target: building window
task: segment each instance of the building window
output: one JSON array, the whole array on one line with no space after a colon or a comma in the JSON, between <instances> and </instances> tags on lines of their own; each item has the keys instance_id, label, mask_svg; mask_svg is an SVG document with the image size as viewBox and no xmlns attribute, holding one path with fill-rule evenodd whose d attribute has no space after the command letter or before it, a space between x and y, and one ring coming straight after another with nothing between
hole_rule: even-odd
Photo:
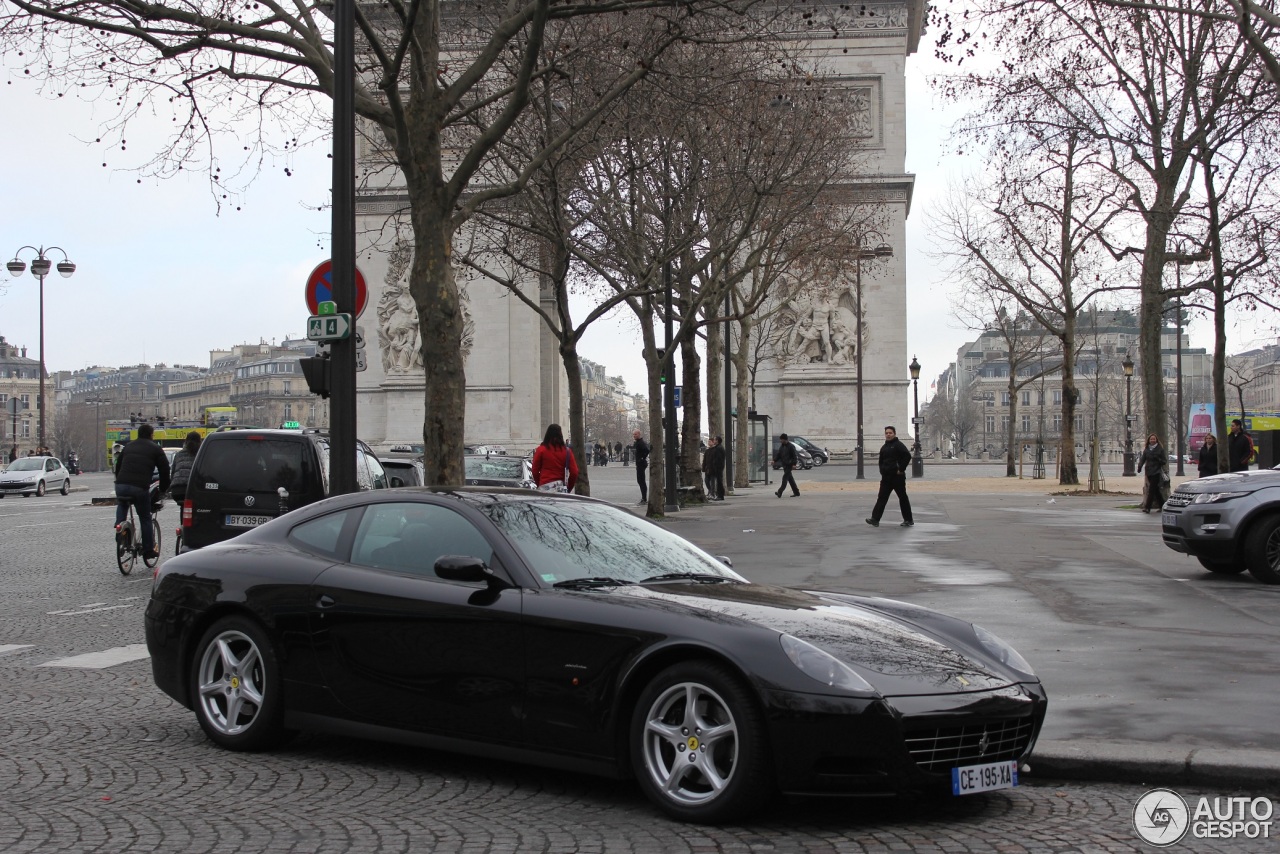
<instances>
[{"instance_id":1,"label":"building window","mask_svg":"<svg viewBox=\"0 0 1280 854\"><path fill-rule=\"evenodd\" d=\"M1062 401L1062 393L1061 389L1053 390L1052 397L1052 401L1054 405L1061 405Z\"/></svg>"},{"instance_id":2,"label":"building window","mask_svg":"<svg viewBox=\"0 0 1280 854\"><path fill-rule=\"evenodd\" d=\"M30 419L24 419L21 423L21 438L31 438L31 423Z\"/></svg>"},{"instance_id":3,"label":"building window","mask_svg":"<svg viewBox=\"0 0 1280 854\"><path fill-rule=\"evenodd\" d=\"M1024 434L1027 434L1031 432L1031 417L1028 413L1021 416L1021 429Z\"/></svg>"},{"instance_id":4,"label":"building window","mask_svg":"<svg viewBox=\"0 0 1280 854\"><path fill-rule=\"evenodd\" d=\"M284 403L284 420L289 421L293 420L292 417L292 403Z\"/></svg>"},{"instance_id":5,"label":"building window","mask_svg":"<svg viewBox=\"0 0 1280 854\"><path fill-rule=\"evenodd\" d=\"M1011 396L1010 392L1006 391L1001 393L1001 405L1007 407L1010 405L1011 400Z\"/></svg>"},{"instance_id":6,"label":"building window","mask_svg":"<svg viewBox=\"0 0 1280 854\"><path fill-rule=\"evenodd\" d=\"M1023 406L1027 406L1031 405L1031 391L1023 391L1021 395L1021 403Z\"/></svg>"},{"instance_id":7,"label":"building window","mask_svg":"<svg viewBox=\"0 0 1280 854\"><path fill-rule=\"evenodd\" d=\"M985 419L985 430L989 433L994 433L996 429L996 416L992 415L987 415Z\"/></svg>"},{"instance_id":8,"label":"building window","mask_svg":"<svg viewBox=\"0 0 1280 854\"><path fill-rule=\"evenodd\" d=\"M285 395L291 395L291 380L283 380L283 391Z\"/></svg>"},{"instance_id":9,"label":"building window","mask_svg":"<svg viewBox=\"0 0 1280 854\"><path fill-rule=\"evenodd\" d=\"M1062 417L1060 413L1054 415L1053 420L1053 428L1052 428L1055 433L1061 433L1062 427Z\"/></svg>"}]
</instances>

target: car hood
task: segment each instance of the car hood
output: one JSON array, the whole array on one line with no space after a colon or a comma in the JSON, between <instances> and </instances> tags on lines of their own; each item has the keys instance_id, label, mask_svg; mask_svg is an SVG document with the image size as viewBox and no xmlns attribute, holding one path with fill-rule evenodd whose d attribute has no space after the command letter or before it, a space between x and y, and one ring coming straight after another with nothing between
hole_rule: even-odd
<instances>
[{"instance_id":1,"label":"car hood","mask_svg":"<svg viewBox=\"0 0 1280 854\"><path fill-rule=\"evenodd\" d=\"M617 587L617 595L657 598L715 622L735 621L786 634L811 643L849 665L885 696L907 696L992 690L1021 681L1035 681L1034 676L1018 673L985 654L969 623L900 603L884 601L894 609L877 607L874 601L836 594L752 584L668 583ZM924 620L908 619L891 611L911 612L928 620L936 618L936 625L925 625Z\"/></svg>"},{"instance_id":2,"label":"car hood","mask_svg":"<svg viewBox=\"0 0 1280 854\"><path fill-rule=\"evenodd\" d=\"M1178 485L1176 492L1187 493L1240 492L1250 492L1259 489L1280 486L1280 470L1270 469L1260 469L1229 473L1225 473L1186 481Z\"/></svg>"}]
</instances>

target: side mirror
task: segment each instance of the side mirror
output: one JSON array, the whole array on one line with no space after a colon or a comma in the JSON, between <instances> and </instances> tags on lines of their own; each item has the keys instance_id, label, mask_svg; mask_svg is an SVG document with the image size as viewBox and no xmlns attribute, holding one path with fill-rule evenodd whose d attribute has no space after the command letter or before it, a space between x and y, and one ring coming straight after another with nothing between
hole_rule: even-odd
<instances>
[{"instance_id":1,"label":"side mirror","mask_svg":"<svg viewBox=\"0 0 1280 854\"><path fill-rule=\"evenodd\" d=\"M435 574L443 580L471 583L483 582L492 587L503 587L507 586L483 560L472 556L454 555L444 555L437 559L434 565Z\"/></svg>"},{"instance_id":2,"label":"side mirror","mask_svg":"<svg viewBox=\"0 0 1280 854\"><path fill-rule=\"evenodd\" d=\"M733 563L730 557L726 555L715 555L714 557L719 561L731 568L733 567Z\"/></svg>"}]
</instances>

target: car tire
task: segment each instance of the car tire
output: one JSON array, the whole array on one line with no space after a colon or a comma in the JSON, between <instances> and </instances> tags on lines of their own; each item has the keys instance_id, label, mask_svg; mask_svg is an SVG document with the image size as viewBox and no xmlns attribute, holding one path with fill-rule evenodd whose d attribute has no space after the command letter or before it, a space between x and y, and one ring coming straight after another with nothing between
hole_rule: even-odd
<instances>
[{"instance_id":1,"label":"car tire","mask_svg":"<svg viewBox=\"0 0 1280 854\"><path fill-rule=\"evenodd\" d=\"M1251 527L1245 542L1245 561L1250 573L1259 581L1269 584L1280 584L1280 514L1272 514L1259 520Z\"/></svg>"},{"instance_id":2,"label":"car tire","mask_svg":"<svg viewBox=\"0 0 1280 854\"><path fill-rule=\"evenodd\" d=\"M630 736L632 766L642 791L664 812L679 820L701 823L716 823L740 819L760 807L773 789L772 772L763 716L747 686L725 666L709 662L692 661L674 665L659 673L641 692L632 718Z\"/></svg>"},{"instance_id":3,"label":"car tire","mask_svg":"<svg viewBox=\"0 0 1280 854\"><path fill-rule=\"evenodd\" d=\"M1248 568L1245 564L1235 561L1216 561L1203 557L1198 557L1197 559L1203 568L1216 574L1233 575L1242 573Z\"/></svg>"},{"instance_id":4,"label":"car tire","mask_svg":"<svg viewBox=\"0 0 1280 854\"><path fill-rule=\"evenodd\" d=\"M38 497L43 497L46 493L46 485L45 481L41 480L38 484L36 488L35 495Z\"/></svg>"},{"instance_id":5,"label":"car tire","mask_svg":"<svg viewBox=\"0 0 1280 854\"><path fill-rule=\"evenodd\" d=\"M269 749L283 742L287 736L283 728L282 681L276 652L265 632L258 624L246 618L233 616L221 619L207 630L195 649L190 670L190 695L200 725L210 740L226 749L237 751L253 751Z\"/></svg>"},{"instance_id":6,"label":"car tire","mask_svg":"<svg viewBox=\"0 0 1280 854\"><path fill-rule=\"evenodd\" d=\"M64 479L64 481L62 486L60 490L60 494L64 496L69 495L71 482L70 478Z\"/></svg>"},{"instance_id":7,"label":"car tire","mask_svg":"<svg viewBox=\"0 0 1280 854\"><path fill-rule=\"evenodd\" d=\"M814 467L820 467L824 465L827 461L826 457L814 456L813 463Z\"/></svg>"}]
</instances>

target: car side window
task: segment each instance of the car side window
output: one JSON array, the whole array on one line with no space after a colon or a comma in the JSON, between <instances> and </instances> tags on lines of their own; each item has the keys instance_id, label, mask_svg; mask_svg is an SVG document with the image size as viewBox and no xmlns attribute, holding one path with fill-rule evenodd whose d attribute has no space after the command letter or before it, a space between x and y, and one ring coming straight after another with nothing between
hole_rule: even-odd
<instances>
[{"instance_id":1,"label":"car side window","mask_svg":"<svg viewBox=\"0 0 1280 854\"><path fill-rule=\"evenodd\" d=\"M300 524L290 530L290 538L311 552L328 557L336 557L341 533L352 510L344 510L319 517Z\"/></svg>"},{"instance_id":2,"label":"car side window","mask_svg":"<svg viewBox=\"0 0 1280 854\"><path fill-rule=\"evenodd\" d=\"M437 559L445 555L459 555L476 557L488 564L492 563L493 551L488 542L472 523L450 508L424 504L404 502L372 504L368 506L357 530L352 551L351 562L359 565L412 573L436 579L434 566Z\"/></svg>"},{"instance_id":3,"label":"car side window","mask_svg":"<svg viewBox=\"0 0 1280 854\"><path fill-rule=\"evenodd\" d=\"M56 460L50 459L47 460L45 465L46 471L51 472L57 470L57 464Z\"/></svg>"},{"instance_id":4,"label":"car side window","mask_svg":"<svg viewBox=\"0 0 1280 854\"><path fill-rule=\"evenodd\" d=\"M357 445L356 450L356 459L355 474L358 489L362 491L370 490L374 488L374 482L370 471L369 462L369 457L362 446Z\"/></svg>"},{"instance_id":5,"label":"car side window","mask_svg":"<svg viewBox=\"0 0 1280 854\"><path fill-rule=\"evenodd\" d=\"M372 480L372 488L377 489L382 489L389 488L388 477L385 470L378 459L372 453L366 454L366 460Z\"/></svg>"}]
</instances>

